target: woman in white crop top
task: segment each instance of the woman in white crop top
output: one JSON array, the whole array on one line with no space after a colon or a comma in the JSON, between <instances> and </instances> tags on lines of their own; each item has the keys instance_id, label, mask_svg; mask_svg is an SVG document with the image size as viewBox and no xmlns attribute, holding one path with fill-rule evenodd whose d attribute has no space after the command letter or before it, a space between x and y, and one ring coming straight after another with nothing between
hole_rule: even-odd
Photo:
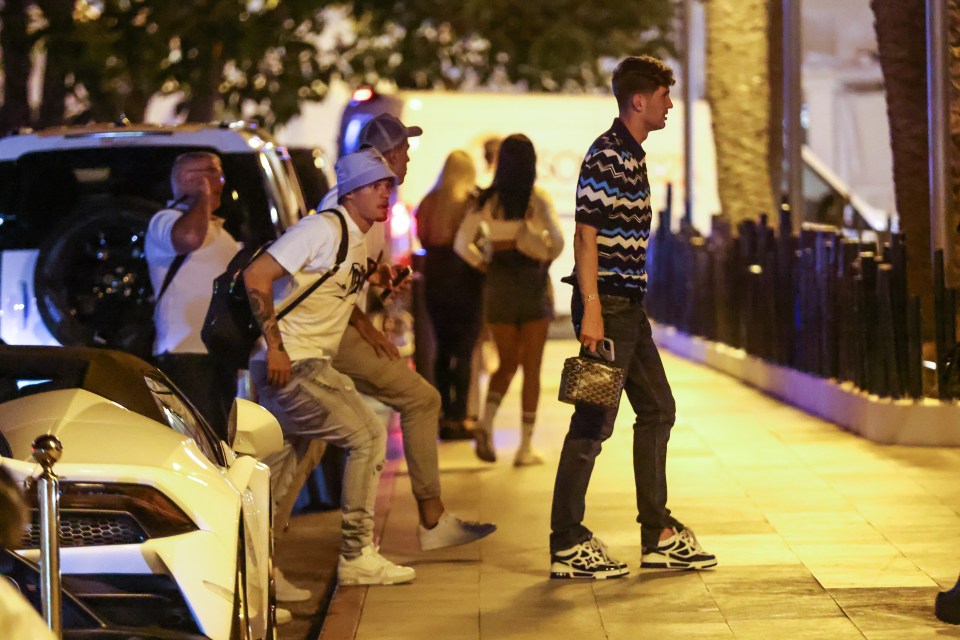
<instances>
[{"instance_id":1,"label":"woman in white crop top","mask_svg":"<svg viewBox=\"0 0 960 640\"><path fill-rule=\"evenodd\" d=\"M540 390L540 369L548 328L553 316L553 303L548 274L549 263L562 251L563 239L553 207L545 192L535 187L536 155L532 142L523 134L513 134L501 143L493 184L479 195L476 210L469 214L461 228L486 230L485 247L479 249L472 244L473 231L458 235L454 246L459 255L482 254L486 269L483 299L485 317L498 349L500 366L491 378L483 416L475 431L476 453L482 460L493 462L496 458L493 442L493 421L500 403L519 367L523 369L521 443L514 459L515 467L543 463L531 445Z\"/></svg>"}]
</instances>

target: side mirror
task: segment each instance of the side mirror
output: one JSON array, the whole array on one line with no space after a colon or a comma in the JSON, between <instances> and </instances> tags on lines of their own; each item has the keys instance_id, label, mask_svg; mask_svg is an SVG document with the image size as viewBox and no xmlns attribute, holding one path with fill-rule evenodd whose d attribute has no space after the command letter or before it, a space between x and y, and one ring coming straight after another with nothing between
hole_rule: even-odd
<instances>
[{"instance_id":1,"label":"side mirror","mask_svg":"<svg viewBox=\"0 0 960 640\"><path fill-rule=\"evenodd\" d=\"M283 434L278 421L270 412L258 404L241 398L234 399L229 419L229 432L234 434L232 439L231 446L235 453L249 455L261 460L267 456L282 449L283 445Z\"/></svg>"}]
</instances>

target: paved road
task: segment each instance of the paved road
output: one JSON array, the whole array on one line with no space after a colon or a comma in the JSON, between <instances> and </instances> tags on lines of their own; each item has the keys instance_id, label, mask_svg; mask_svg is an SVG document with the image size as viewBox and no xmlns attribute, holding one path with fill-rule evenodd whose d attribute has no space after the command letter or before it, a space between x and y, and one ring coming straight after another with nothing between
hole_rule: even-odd
<instances>
[{"instance_id":1,"label":"paved road","mask_svg":"<svg viewBox=\"0 0 960 640\"><path fill-rule=\"evenodd\" d=\"M444 496L449 506L466 517L496 520L501 531L478 545L422 554L415 543L416 510L402 466L392 483L392 501L381 507L383 554L416 567L419 577L411 586L341 589L333 603L336 625L328 625L327 640L386 640L440 638L447 640L674 638L867 638L871 639L960 638L960 628L938 623L931 612L936 591L953 585L960 570L960 450L877 446L779 403L716 372L668 355L663 356L680 408L668 459L672 509L720 559L716 571L680 573L639 571L639 527L634 523L630 417L625 410L597 465L588 500L587 522L617 555L630 563L633 573L626 579L595 583L548 581L547 535L553 476L570 409L555 400L560 363L576 349L572 341L556 340L548 343L537 443L548 459L543 467L516 469L510 465L520 419L518 379L506 398L497 421L498 464L488 465L475 460L469 443L441 444Z\"/></svg>"}]
</instances>

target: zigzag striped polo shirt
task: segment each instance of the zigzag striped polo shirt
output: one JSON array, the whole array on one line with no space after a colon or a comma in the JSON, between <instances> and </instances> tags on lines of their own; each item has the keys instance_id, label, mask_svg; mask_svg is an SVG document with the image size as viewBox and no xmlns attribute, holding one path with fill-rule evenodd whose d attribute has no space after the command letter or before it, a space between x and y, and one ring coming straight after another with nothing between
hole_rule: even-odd
<instances>
[{"instance_id":1,"label":"zigzag striped polo shirt","mask_svg":"<svg viewBox=\"0 0 960 640\"><path fill-rule=\"evenodd\" d=\"M597 228L598 258L598 292L641 300L646 290L647 276L645 265L647 248L652 218L649 184L644 150L618 118L609 129L594 142L587 154L580 170L576 199L575 221Z\"/></svg>"}]
</instances>

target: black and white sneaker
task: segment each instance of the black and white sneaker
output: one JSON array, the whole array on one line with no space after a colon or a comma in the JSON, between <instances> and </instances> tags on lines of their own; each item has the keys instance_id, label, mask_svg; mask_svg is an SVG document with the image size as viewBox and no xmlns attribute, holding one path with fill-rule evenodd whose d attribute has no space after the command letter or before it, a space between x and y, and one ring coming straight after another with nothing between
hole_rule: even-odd
<instances>
[{"instance_id":1,"label":"black and white sneaker","mask_svg":"<svg viewBox=\"0 0 960 640\"><path fill-rule=\"evenodd\" d=\"M715 567L717 563L716 557L703 549L690 529L686 528L667 539L660 541L658 547L651 549L644 549L641 560L641 568L660 569L705 569Z\"/></svg>"},{"instance_id":2,"label":"black and white sneaker","mask_svg":"<svg viewBox=\"0 0 960 640\"><path fill-rule=\"evenodd\" d=\"M619 562L610 556L606 547L598 538L594 537L571 548L551 554L551 571L550 578L555 579L592 579L599 580L624 576L630 572L626 563Z\"/></svg>"}]
</instances>

